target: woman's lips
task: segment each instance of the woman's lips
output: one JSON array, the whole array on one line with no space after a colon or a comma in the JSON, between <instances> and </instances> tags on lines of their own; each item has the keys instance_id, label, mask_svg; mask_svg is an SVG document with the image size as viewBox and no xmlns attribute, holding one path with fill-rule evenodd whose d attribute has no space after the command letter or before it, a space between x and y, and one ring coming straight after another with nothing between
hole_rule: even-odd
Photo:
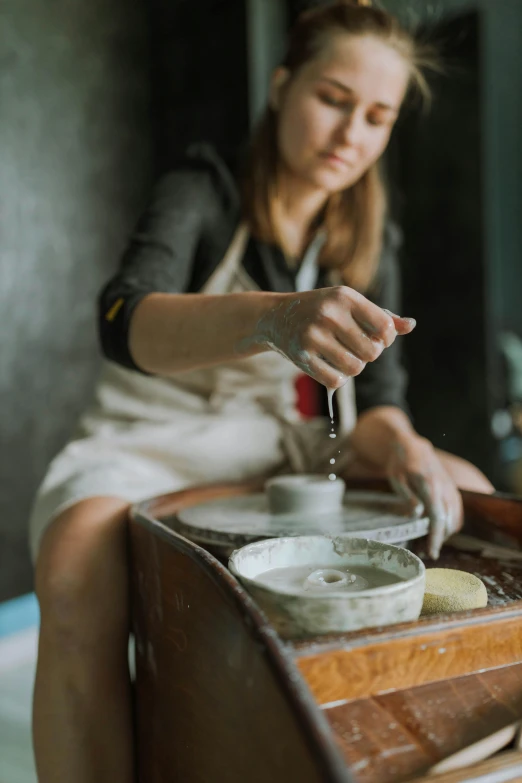
<instances>
[{"instance_id":1,"label":"woman's lips","mask_svg":"<svg viewBox=\"0 0 522 783\"><path fill-rule=\"evenodd\" d=\"M352 165L343 158L333 153L327 153L323 153L322 157L329 163L336 168L340 168L344 169L348 168Z\"/></svg>"}]
</instances>

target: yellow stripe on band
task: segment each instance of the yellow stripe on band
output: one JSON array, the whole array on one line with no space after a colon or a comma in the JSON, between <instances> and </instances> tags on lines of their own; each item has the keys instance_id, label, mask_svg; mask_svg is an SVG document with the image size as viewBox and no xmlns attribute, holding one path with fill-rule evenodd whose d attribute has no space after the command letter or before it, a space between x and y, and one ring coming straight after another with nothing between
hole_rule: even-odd
<instances>
[{"instance_id":1,"label":"yellow stripe on band","mask_svg":"<svg viewBox=\"0 0 522 783\"><path fill-rule=\"evenodd\" d=\"M124 298L118 298L106 314L105 317L107 321L112 322L121 308L124 302Z\"/></svg>"}]
</instances>

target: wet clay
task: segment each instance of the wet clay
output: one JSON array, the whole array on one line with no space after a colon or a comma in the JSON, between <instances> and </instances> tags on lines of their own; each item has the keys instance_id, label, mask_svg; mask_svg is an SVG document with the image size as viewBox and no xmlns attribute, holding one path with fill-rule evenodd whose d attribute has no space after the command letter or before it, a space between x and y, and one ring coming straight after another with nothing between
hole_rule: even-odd
<instances>
[{"instance_id":1,"label":"wet clay","mask_svg":"<svg viewBox=\"0 0 522 783\"><path fill-rule=\"evenodd\" d=\"M401 577L381 569L370 566L342 566L335 568L331 566L311 565L304 566L292 566L268 570L256 576L255 581L269 587L303 595L312 593L321 594L328 592L356 592L389 585L404 581Z\"/></svg>"},{"instance_id":2,"label":"wet clay","mask_svg":"<svg viewBox=\"0 0 522 783\"><path fill-rule=\"evenodd\" d=\"M333 397L335 393L336 389L328 388L327 390L328 402L328 406L331 423L331 431L328 437L335 439L336 437L334 423L333 401ZM330 480L335 481L337 477L335 472L331 472L328 477ZM330 461L330 465L335 465L336 459L331 457Z\"/></svg>"},{"instance_id":3,"label":"wet clay","mask_svg":"<svg viewBox=\"0 0 522 783\"><path fill-rule=\"evenodd\" d=\"M328 405L329 415L333 426L334 417L333 408L333 396L335 393L336 389L332 389L330 387L327 391L328 401Z\"/></svg>"}]
</instances>

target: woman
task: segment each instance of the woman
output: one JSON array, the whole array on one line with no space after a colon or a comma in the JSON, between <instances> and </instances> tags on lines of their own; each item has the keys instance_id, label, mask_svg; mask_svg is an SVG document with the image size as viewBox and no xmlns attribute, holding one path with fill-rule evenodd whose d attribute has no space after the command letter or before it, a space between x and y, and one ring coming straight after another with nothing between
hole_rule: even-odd
<instances>
[{"instance_id":1,"label":"woman","mask_svg":"<svg viewBox=\"0 0 522 783\"><path fill-rule=\"evenodd\" d=\"M338 450L350 457L349 471L369 470L389 477L414 503L423 504L431 519L430 552L436 558L444 538L460 528L462 511L457 485L489 492L493 488L475 467L437 451L412 428L404 401L404 376L398 363L396 338L412 331L415 322L393 314L397 307L394 230L384 222L385 203L377 166L409 87L423 88L419 48L389 15L341 2L303 15L294 30L285 64L274 73L268 110L253 140L241 198L230 174L212 151L199 148L161 182L124 255L121 267L100 298L100 332L107 363L93 406L82 419L78 436L54 461L37 498L30 528L41 614L41 628L34 711L34 742L41 782L132 781L133 765L129 677L126 662L129 620L124 519L129 502L197 482L244 479L285 470L317 470L330 455L317 447L329 440L323 423L302 424L295 412L294 379L302 371L338 392L342 432L350 437Z\"/></svg>"}]
</instances>

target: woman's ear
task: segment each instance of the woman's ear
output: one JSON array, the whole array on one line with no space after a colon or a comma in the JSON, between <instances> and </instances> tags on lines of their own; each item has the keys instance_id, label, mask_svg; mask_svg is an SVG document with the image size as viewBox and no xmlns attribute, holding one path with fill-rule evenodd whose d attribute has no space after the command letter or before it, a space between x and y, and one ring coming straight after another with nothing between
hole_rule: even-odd
<instances>
[{"instance_id":1,"label":"woman's ear","mask_svg":"<svg viewBox=\"0 0 522 783\"><path fill-rule=\"evenodd\" d=\"M269 95L269 105L272 110L278 111L280 107L283 89L289 78L290 74L289 70L287 68L280 66L274 70L271 80Z\"/></svg>"}]
</instances>

